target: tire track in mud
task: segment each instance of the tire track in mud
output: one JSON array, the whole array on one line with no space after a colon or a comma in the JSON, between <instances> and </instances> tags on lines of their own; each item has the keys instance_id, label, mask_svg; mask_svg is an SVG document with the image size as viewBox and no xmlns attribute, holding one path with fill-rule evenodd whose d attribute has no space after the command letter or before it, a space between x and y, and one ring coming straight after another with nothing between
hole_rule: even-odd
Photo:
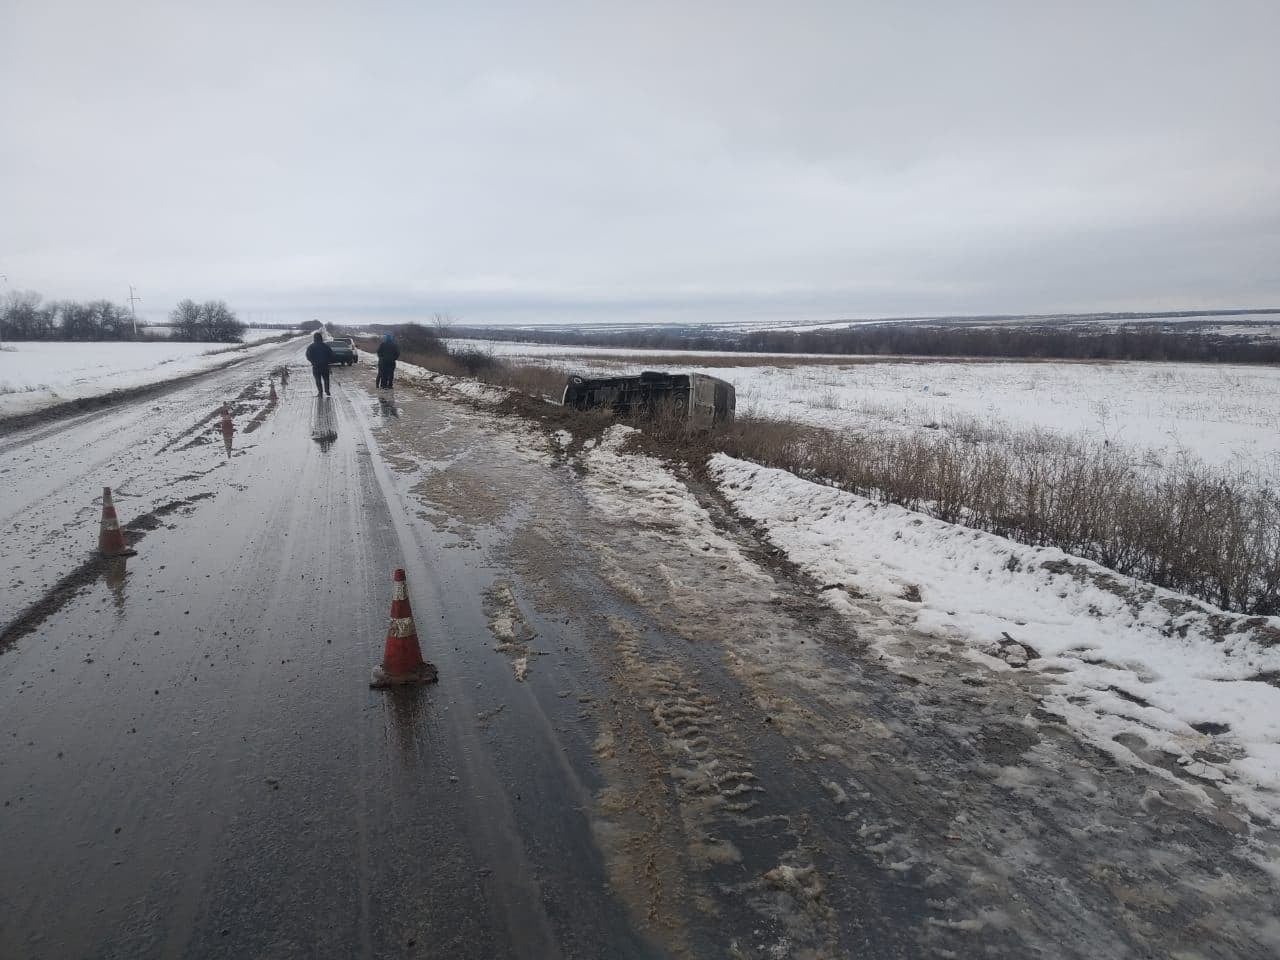
<instances>
[{"instance_id":1,"label":"tire track in mud","mask_svg":"<svg viewBox=\"0 0 1280 960\"><path fill-rule=\"evenodd\" d=\"M715 946L738 958L775 956L799 946L817 956L835 956L839 940L833 911L824 895L824 881L813 863L802 812L776 803L759 781L739 725L724 710L721 699L705 691L689 667L667 656L660 642L649 642L629 619L611 615L607 622L618 670L615 676L622 700L651 722L645 741L651 746L647 769L634 769L626 756L637 736L615 717L603 719L614 727L603 733L596 749L609 781L652 795L651 808L664 796L673 807L680 829L670 836L618 820L619 788L605 788L597 804L600 820L614 825L614 849L618 834L626 838L616 862L624 888L641 886L636 868L642 867L648 920L661 915L663 891L652 865L660 860L677 858L690 880L682 881L675 863L669 863L665 880L677 895L692 884L694 914L680 919L695 928L710 921L742 932Z\"/></svg>"},{"instance_id":2,"label":"tire track in mud","mask_svg":"<svg viewBox=\"0 0 1280 960\"><path fill-rule=\"evenodd\" d=\"M738 654L740 638L760 629L772 643L794 629L769 590L762 601L749 592L763 587L758 575L744 577L747 596L717 592L743 570L726 571L724 545L696 552L703 559L690 565L644 563L644 558L667 555L674 549L667 519L654 530L628 528L626 541L606 538L591 543L605 581L652 616L667 639L658 647L644 643L628 620L612 619L610 629L622 663L629 666L625 686L645 691L640 707L649 713L668 765L666 773L681 816L685 856L699 888L704 920L716 917L718 928L738 931L729 942L717 939L716 948L735 957L842 957L871 930L876 944L868 956L892 956L912 938L903 936L928 909L927 898L866 877L879 871L869 855L852 853L857 870L849 874L849 843L825 826L827 790L813 770L831 752L829 724L813 713L816 732L792 719L811 712L762 679L786 674L787 664L764 666ZM704 561L709 568L703 580L696 568ZM636 540L651 536L658 541L641 546Z\"/></svg>"}]
</instances>

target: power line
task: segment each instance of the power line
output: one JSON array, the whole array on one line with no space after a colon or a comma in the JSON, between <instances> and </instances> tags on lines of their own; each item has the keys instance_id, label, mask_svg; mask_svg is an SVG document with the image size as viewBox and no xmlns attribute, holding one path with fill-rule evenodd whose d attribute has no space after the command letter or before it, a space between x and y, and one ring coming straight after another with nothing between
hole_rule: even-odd
<instances>
[{"instance_id":1,"label":"power line","mask_svg":"<svg viewBox=\"0 0 1280 960\"><path fill-rule=\"evenodd\" d=\"M135 295L135 289L132 283L129 287L129 298L134 338L137 339L136 311L135 306L135 302L141 302L142 298Z\"/></svg>"}]
</instances>

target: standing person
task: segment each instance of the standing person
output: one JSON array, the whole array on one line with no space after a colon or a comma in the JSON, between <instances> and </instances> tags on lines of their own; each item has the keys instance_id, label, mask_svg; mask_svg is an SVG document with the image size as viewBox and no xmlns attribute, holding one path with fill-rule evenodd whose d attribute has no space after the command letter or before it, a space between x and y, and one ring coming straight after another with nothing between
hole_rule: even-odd
<instances>
[{"instance_id":1,"label":"standing person","mask_svg":"<svg viewBox=\"0 0 1280 960\"><path fill-rule=\"evenodd\" d=\"M399 349L392 335L388 333L383 335L382 341L377 348L378 364L376 387L389 389L392 387L396 362L400 353Z\"/></svg>"},{"instance_id":2,"label":"standing person","mask_svg":"<svg viewBox=\"0 0 1280 960\"><path fill-rule=\"evenodd\" d=\"M329 366L333 361L333 354L329 346L325 343L321 331L316 331L313 338L313 342L308 347L305 354L307 359L311 364L313 375L317 389L317 395L330 396L330 377Z\"/></svg>"}]
</instances>

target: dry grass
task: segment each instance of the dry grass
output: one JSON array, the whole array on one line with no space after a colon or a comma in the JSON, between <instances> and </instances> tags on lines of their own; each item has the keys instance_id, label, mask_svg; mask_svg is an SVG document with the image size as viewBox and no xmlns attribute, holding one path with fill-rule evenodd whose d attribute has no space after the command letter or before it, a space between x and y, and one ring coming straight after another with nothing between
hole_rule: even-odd
<instances>
[{"instance_id":1,"label":"dry grass","mask_svg":"<svg viewBox=\"0 0 1280 960\"><path fill-rule=\"evenodd\" d=\"M496 357L488 351L469 349L440 352L419 352L402 346L401 358L405 361L444 375L473 379L492 385L507 388L530 396L558 401L562 398L567 378L563 372L544 367L510 362ZM376 351L377 340L361 340L357 345L370 352Z\"/></svg>"},{"instance_id":2,"label":"dry grass","mask_svg":"<svg viewBox=\"0 0 1280 960\"><path fill-rule=\"evenodd\" d=\"M1045 434L1006 435L1003 445L930 433L905 436L859 435L772 421L743 419L713 439L714 449L862 495L1036 546L1051 546L1153 584L1197 596L1226 609L1261 615L1280 614L1280 499L1273 490L1198 463L1184 462L1155 471L1136 462L1127 451L1101 443L1088 443ZM677 442L703 454L708 441L702 437Z\"/></svg>"}]
</instances>

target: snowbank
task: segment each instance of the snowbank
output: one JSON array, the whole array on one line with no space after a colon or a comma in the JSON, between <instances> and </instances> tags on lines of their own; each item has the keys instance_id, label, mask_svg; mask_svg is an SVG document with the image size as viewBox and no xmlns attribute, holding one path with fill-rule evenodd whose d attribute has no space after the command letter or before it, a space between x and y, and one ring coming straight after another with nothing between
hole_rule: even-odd
<instances>
[{"instance_id":1,"label":"snowbank","mask_svg":"<svg viewBox=\"0 0 1280 960\"><path fill-rule=\"evenodd\" d=\"M499 403L511 393L507 389L483 383L474 379L457 377L435 372L415 364L401 360L396 363L395 379L410 382L426 383L478 402L492 404ZM367 362L375 367L377 363L377 355L357 348L362 362Z\"/></svg>"},{"instance_id":2,"label":"snowbank","mask_svg":"<svg viewBox=\"0 0 1280 960\"><path fill-rule=\"evenodd\" d=\"M207 370L259 354L278 345L274 342L231 347L216 344L181 342L105 342L27 341L5 344L0 353L0 417L20 415L68 401L103 395L114 391L148 386Z\"/></svg>"},{"instance_id":3,"label":"snowbank","mask_svg":"<svg viewBox=\"0 0 1280 960\"><path fill-rule=\"evenodd\" d=\"M717 455L710 465L723 493L740 513L758 523L771 541L824 586L824 595L837 607L856 614L858 597L872 597L922 634L963 645L966 654L1000 671L1025 666L1053 677L1058 684L1046 705L1125 760L1142 763L1141 757L1114 739L1125 733L1170 756L1185 771L1238 797L1260 816L1280 814L1280 689L1258 677L1280 677L1280 618L1240 617L1180 595L1121 578L1109 570L1054 549L1029 547L800 479L787 472Z\"/></svg>"}]
</instances>

